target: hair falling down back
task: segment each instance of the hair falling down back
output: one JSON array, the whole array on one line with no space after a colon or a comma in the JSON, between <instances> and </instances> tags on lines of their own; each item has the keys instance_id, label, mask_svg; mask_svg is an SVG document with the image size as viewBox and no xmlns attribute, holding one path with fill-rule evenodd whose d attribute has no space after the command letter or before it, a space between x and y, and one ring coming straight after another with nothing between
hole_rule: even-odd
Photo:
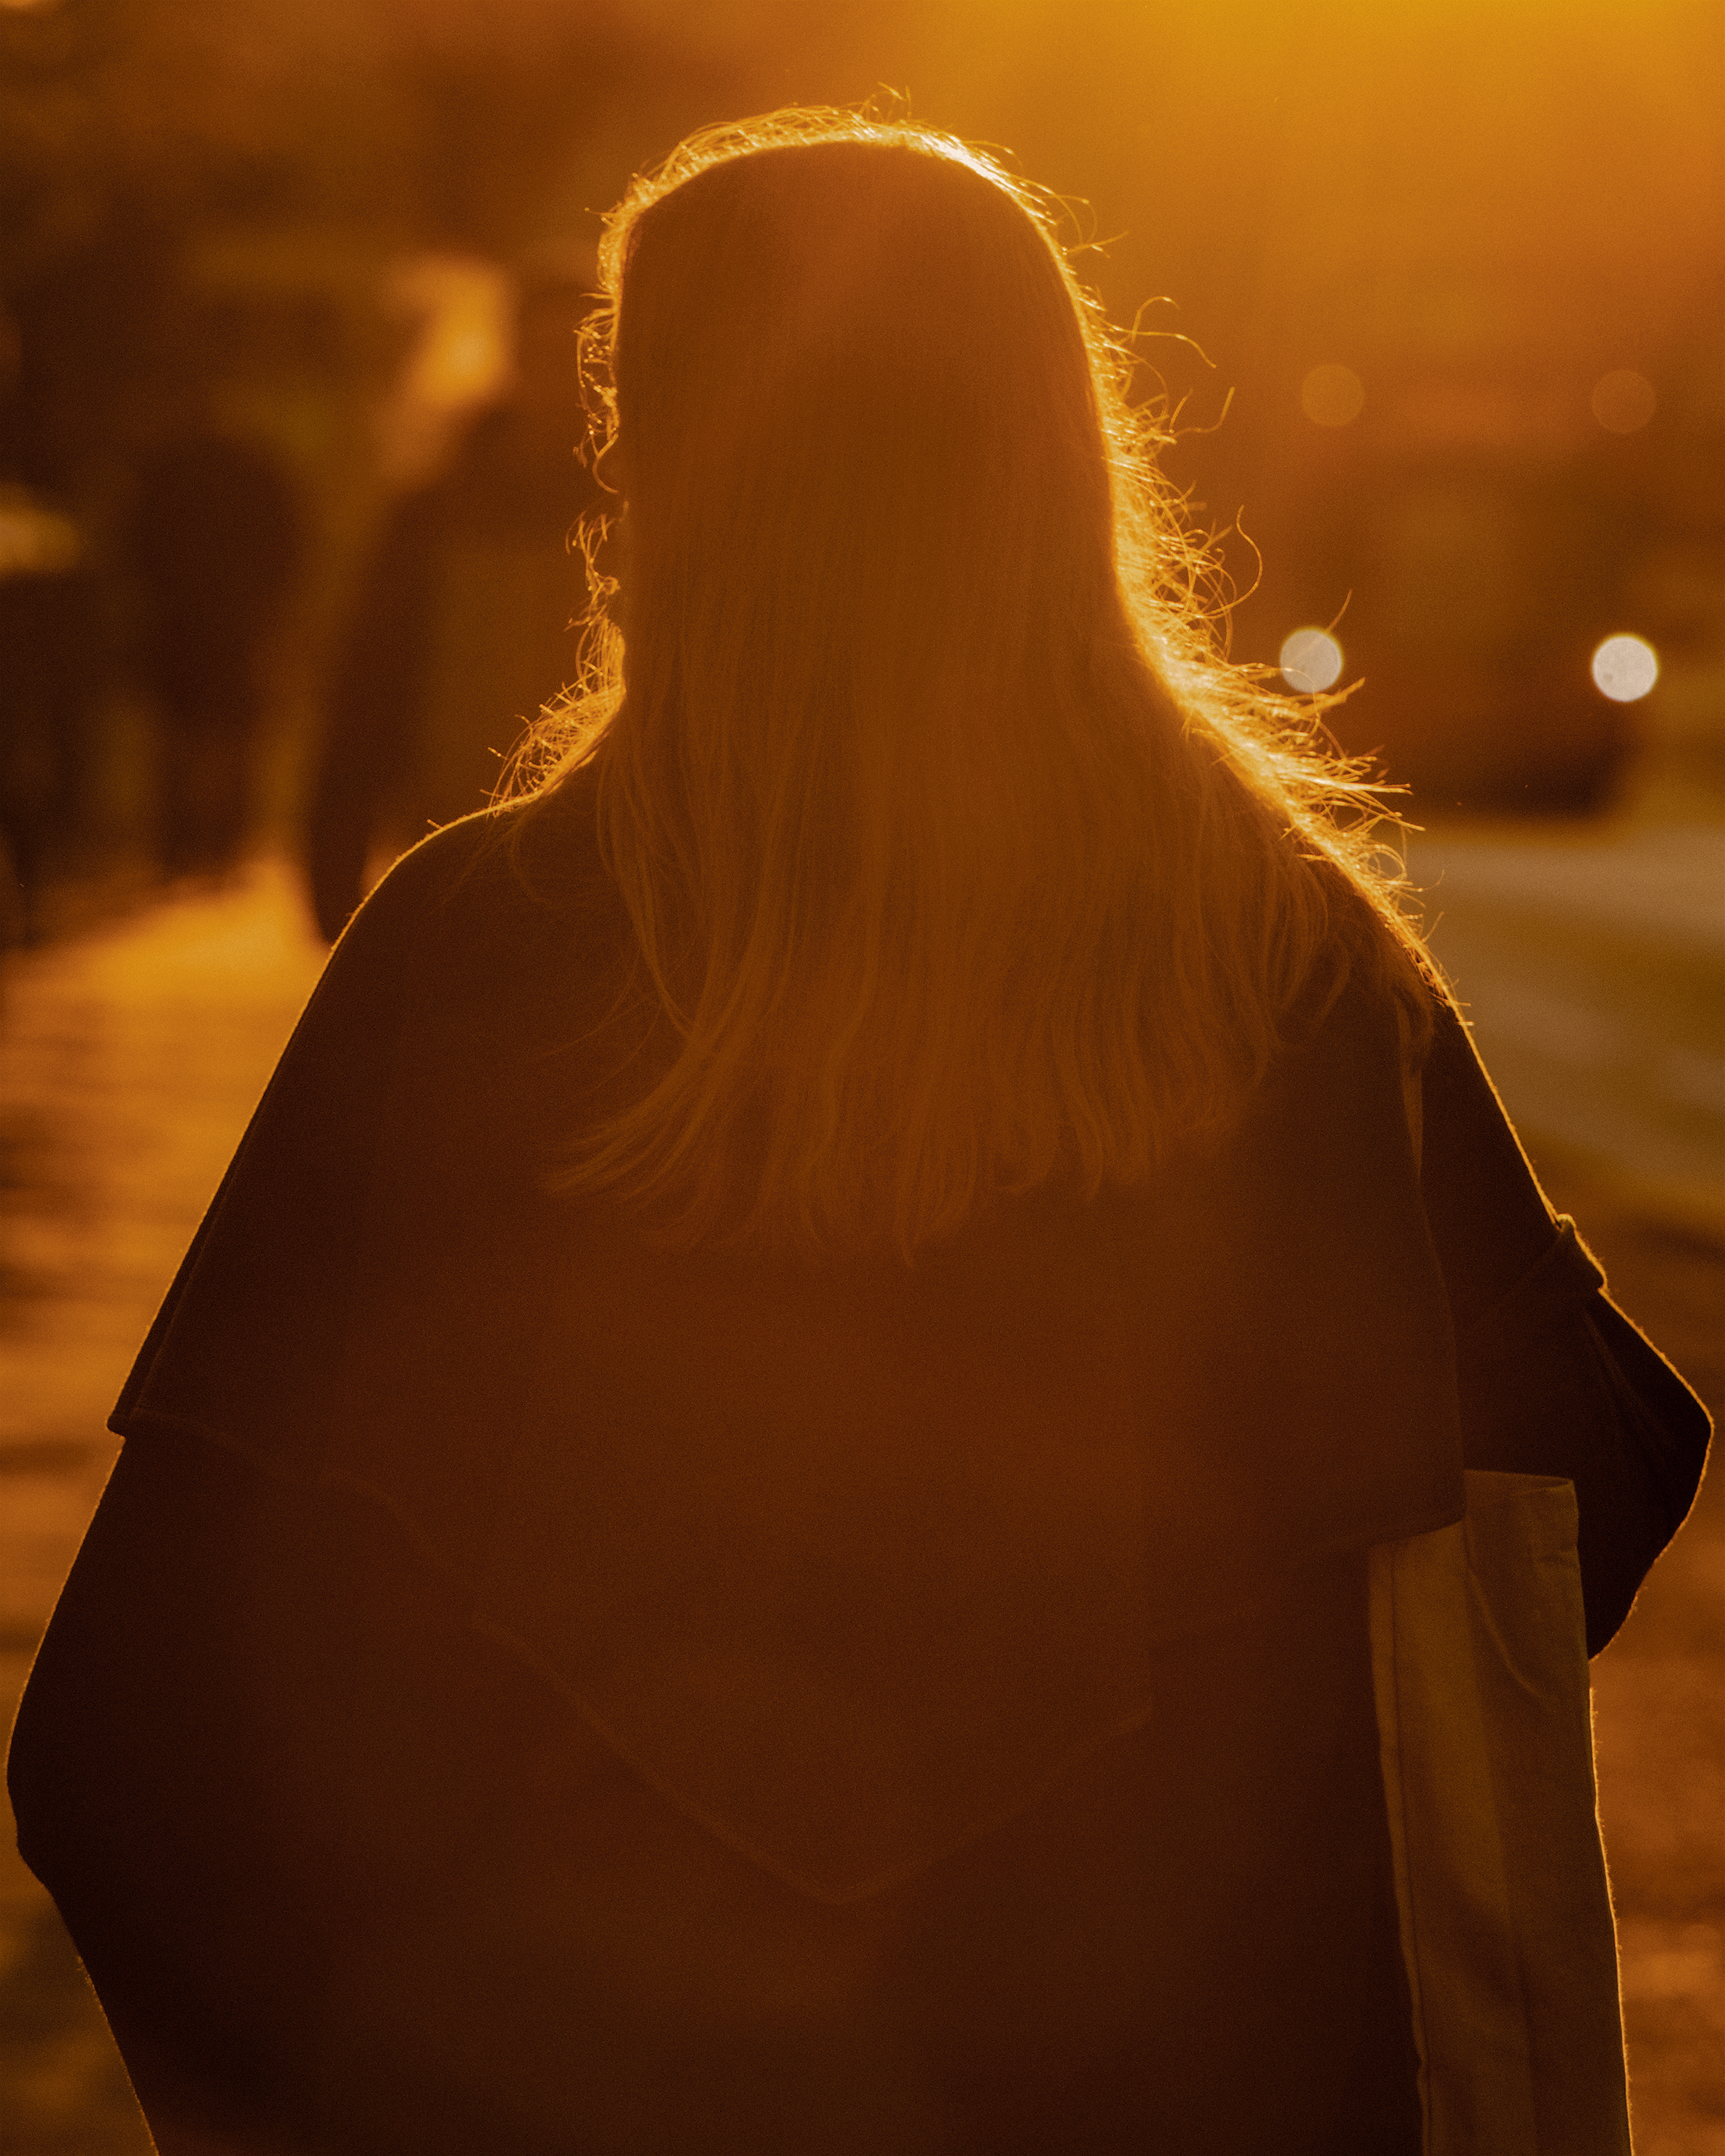
<instances>
[{"instance_id":1,"label":"hair falling down back","mask_svg":"<svg viewBox=\"0 0 1725 2156\"><path fill-rule=\"evenodd\" d=\"M564 1184L616 1191L666 1240L821 1254L885 1245L908 1257L995 1199L1067 1173L1083 1191L1144 1178L1172 1147L1219 1131L1266 1067L1307 984L1366 965L1419 1010L1420 952L1363 837L1372 791L1312 742L1311 718L1220 658L1196 594L1203 566L1154 466L1155 429L1126 402L1127 362L1078 285L1036 198L989 160L925 127L842 112L795 110L696 136L633 189L610 220L600 259L609 300L593 350L626 507L625 637L599 608L584 685L544 726L538 752L549 780L597 756L602 845L635 927L638 988L666 1045L628 1102L579 1137Z\"/></svg>"}]
</instances>

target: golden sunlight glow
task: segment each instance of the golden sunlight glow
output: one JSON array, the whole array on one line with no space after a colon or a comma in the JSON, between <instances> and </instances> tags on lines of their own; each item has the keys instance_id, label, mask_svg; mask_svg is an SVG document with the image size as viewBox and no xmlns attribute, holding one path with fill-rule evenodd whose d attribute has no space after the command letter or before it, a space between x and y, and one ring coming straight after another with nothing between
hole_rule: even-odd
<instances>
[{"instance_id":1,"label":"golden sunlight glow","mask_svg":"<svg viewBox=\"0 0 1725 2156\"><path fill-rule=\"evenodd\" d=\"M64 516L37 503L25 490L13 486L0 486L0 578L18 575L58 575L74 568L80 560L83 547L76 525Z\"/></svg>"},{"instance_id":2,"label":"golden sunlight glow","mask_svg":"<svg viewBox=\"0 0 1725 2156\"><path fill-rule=\"evenodd\" d=\"M1610 432L1624 434L1637 432L1650 420L1657 408L1657 395L1651 383L1641 374L1631 369L1619 369L1607 372L1594 385L1590 399L1593 413L1600 425Z\"/></svg>"},{"instance_id":3,"label":"golden sunlight glow","mask_svg":"<svg viewBox=\"0 0 1725 2156\"><path fill-rule=\"evenodd\" d=\"M466 415L497 394L507 385L513 362L512 283L497 264L475 258L428 253L398 264L385 294L389 311L413 326L413 341L393 395L379 418L380 447L385 468L398 484L414 483L435 465L452 431Z\"/></svg>"},{"instance_id":4,"label":"golden sunlight glow","mask_svg":"<svg viewBox=\"0 0 1725 2156\"><path fill-rule=\"evenodd\" d=\"M1622 634L1606 638L1595 649L1591 662L1592 678L1600 692L1615 702L1632 702L1645 696L1655 685L1660 670L1656 652L1645 639L1632 634Z\"/></svg>"},{"instance_id":5,"label":"golden sunlight glow","mask_svg":"<svg viewBox=\"0 0 1725 2156\"><path fill-rule=\"evenodd\" d=\"M391 295L399 311L418 316L423 325L407 382L410 395L426 403L445 408L482 401L496 391L509 365L507 285L491 264L456 258L428 256L402 265L394 280Z\"/></svg>"},{"instance_id":6,"label":"golden sunlight glow","mask_svg":"<svg viewBox=\"0 0 1725 2156\"><path fill-rule=\"evenodd\" d=\"M1301 385L1301 406L1307 418L1317 424L1330 428L1343 428L1358 417L1365 403L1365 389L1358 376L1347 366L1326 362L1310 370Z\"/></svg>"},{"instance_id":7,"label":"golden sunlight glow","mask_svg":"<svg viewBox=\"0 0 1725 2156\"><path fill-rule=\"evenodd\" d=\"M1327 631L1306 627L1292 633L1282 644L1279 661L1282 679L1296 694L1313 694L1330 689L1340 677L1344 661L1341 645Z\"/></svg>"}]
</instances>

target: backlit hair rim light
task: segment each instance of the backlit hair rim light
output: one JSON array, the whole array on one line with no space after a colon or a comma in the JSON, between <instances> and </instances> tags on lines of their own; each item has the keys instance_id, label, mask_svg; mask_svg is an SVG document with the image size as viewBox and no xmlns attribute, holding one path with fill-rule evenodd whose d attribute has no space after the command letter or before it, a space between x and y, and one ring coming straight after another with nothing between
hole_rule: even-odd
<instances>
[{"instance_id":1,"label":"backlit hair rim light","mask_svg":"<svg viewBox=\"0 0 1725 2156\"><path fill-rule=\"evenodd\" d=\"M626 503L622 594L598 593L578 688L538 729L537 784L597 761L601 845L634 927L637 1009L652 1038L636 1096L573 1138L564 1183L621 1198L664 1240L822 1253L888 1244L908 1257L995 1200L1061 1178L1082 1192L1143 1179L1173 1147L1225 1128L1314 986L1364 968L1424 1021L1423 955L1378 847L1382 801L1318 732L1326 698L1290 699L1222 656L1206 594L1213 570L1154 460L1165 430L1128 398L1131 361L1073 274L1043 200L988 157L930 128L862 112L801 109L702 132L634 186L609 221L600 258L607 306L590 331L588 366L612 475Z\"/></svg>"}]
</instances>

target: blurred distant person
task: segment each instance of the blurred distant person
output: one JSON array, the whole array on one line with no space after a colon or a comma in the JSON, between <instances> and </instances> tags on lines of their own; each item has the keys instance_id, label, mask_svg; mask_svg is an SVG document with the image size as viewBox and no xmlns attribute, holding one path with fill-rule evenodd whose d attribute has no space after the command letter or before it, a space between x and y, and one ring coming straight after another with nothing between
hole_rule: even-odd
<instances>
[{"instance_id":1,"label":"blurred distant person","mask_svg":"<svg viewBox=\"0 0 1725 2156\"><path fill-rule=\"evenodd\" d=\"M1193 557L1123 393L1123 368L1030 190L950 136L818 111L708 133L631 192L606 236L625 600L525 797L430 836L392 870L344 934L115 1410L126 1443L35 1664L11 1754L21 1850L65 1916L165 2156L1619 2156L1628 2145L1615 1948L1593 1799L1585 1654L1609 1640L1697 1488L1708 1419L1547 1205L1371 842L1372 799L1190 610ZM1453 1685L1418 1686L1381 1591L1400 1580ZM1465 1713L1486 1679L1550 1711L1499 1747ZM1526 1558L1519 1626L1474 1621L1497 1548Z\"/></svg>"},{"instance_id":2,"label":"blurred distant person","mask_svg":"<svg viewBox=\"0 0 1725 2156\"><path fill-rule=\"evenodd\" d=\"M306 842L307 870L315 917L327 939L337 936L364 892L368 861L404 850L436 826L482 808L501 786L508 751L575 669L572 622L586 602L584 569L570 537L579 518L602 498L575 454L586 433L576 337L593 300L577 283L562 279L529 283L518 302L512 381L506 396L473 420L445 471L400 499L388 514L364 567L328 680L323 745L313 781Z\"/></svg>"},{"instance_id":3,"label":"blurred distant person","mask_svg":"<svg viewBox=\"0 0 1725 2156\"><path fill-rule=\"evenodd\" d=\"M294 486L274 454L200 416L165 435L139 458L123 543L138 611L136 670L151 707L156 752L156 853L164 876L220 875L235 865L251 834L260 740L269 706L274 645L301 566L305 539L301 506Z\"/></svg>"}]
</instances>

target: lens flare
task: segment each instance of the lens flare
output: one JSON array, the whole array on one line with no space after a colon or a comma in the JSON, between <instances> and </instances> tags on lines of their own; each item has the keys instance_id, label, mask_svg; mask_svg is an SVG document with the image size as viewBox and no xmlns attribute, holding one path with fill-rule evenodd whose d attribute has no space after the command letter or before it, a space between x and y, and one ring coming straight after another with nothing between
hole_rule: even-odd
<instances>
[{"instance_id":1,"label":"lens flare","mask_svg":"<svg viewBox=\"0 0 1725 2156\"><path fill-rule=\"evenodd\" d=\"M1358 376L1346 366L1327 362L1313 368L1306 375L1301 386L1301 403L1306 417L1316 424L1330 428L1343 428L1358 417L1365 403L1365 390Z\"/></svg>"},{"instance_id":2,"label":"lens flare","mask_svg":"<svg viewBox=\"0 0 1725 2156\"><path fill-rule=\"evenodd\" d=\"M1615 702L1631 702L1645 697L1655 685L1660 672L1658 658L1651 645L1638 636L1623 633L1606 639L1595 649L1591 663L1592 679L1601 693Z\"/></svg>"},{"instance_id":3,"label":"lens flare","mask_svg":"<svg viewBox=\"0 0 1725 2156\"><path fill-rule=\"evenodd\" d=\"M1279 668L1288 687L1298 694L1315 694L1330 689L1340 677L1344 662L1341 644L1326 631L1309 627L1292 633L1285 641L1280 652Z\"/></svg>"},{"instance_id":4,"label":"lens flare","mask_svg":"<svg viewBox=\"0 0 1725 2156\"><path fill-rule=\"evenodd\" d=\"M1641 374L1628 368L1608 372L1597 381L1591 393L1591 408L1597 422L1608 431L1621 434L1633 434L1646 425L1655 414L1658 401L1653 385Z\"/></svg>"}]
</instances>

